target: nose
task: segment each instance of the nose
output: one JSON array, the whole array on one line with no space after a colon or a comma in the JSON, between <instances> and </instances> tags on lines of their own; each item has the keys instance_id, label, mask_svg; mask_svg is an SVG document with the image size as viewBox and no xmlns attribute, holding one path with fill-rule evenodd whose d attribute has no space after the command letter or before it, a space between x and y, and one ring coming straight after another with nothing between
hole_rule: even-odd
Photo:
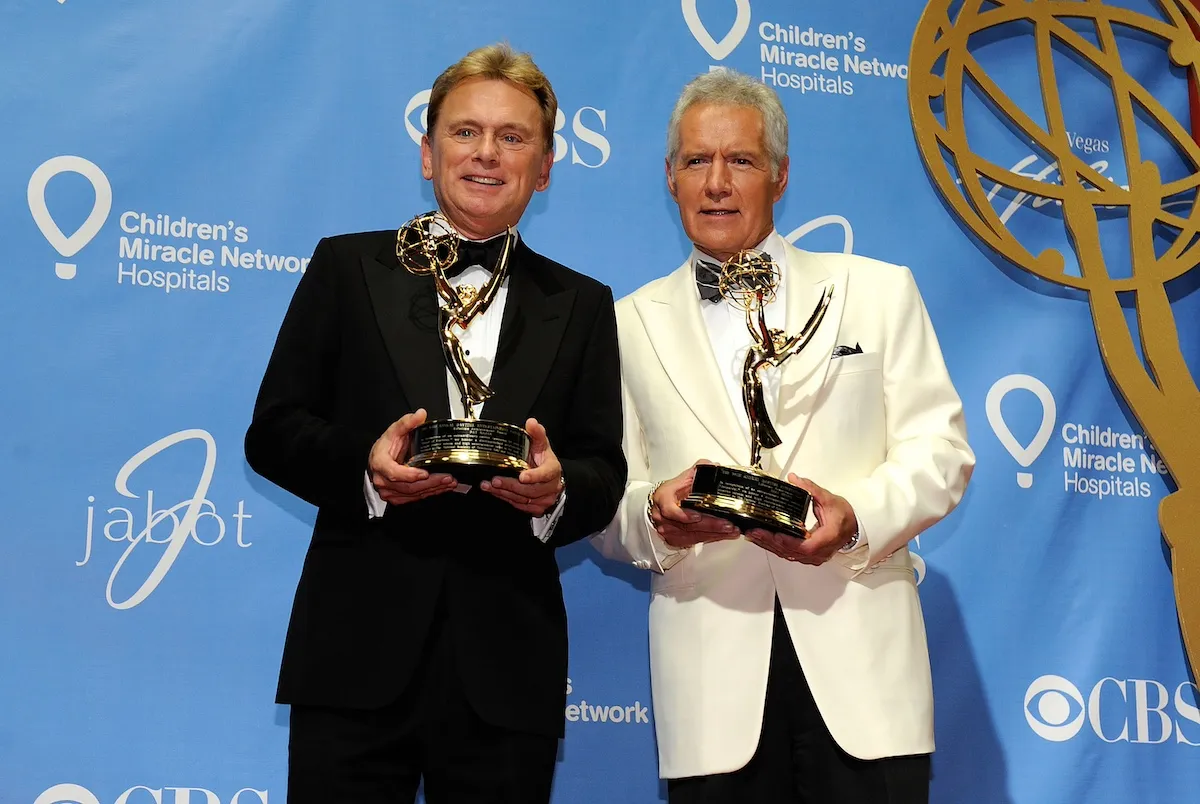
<instances>
[{"instance_id":1,"label":"nose","mask_svg":"<svg viewBox=\"0 0 1200 804\"><path fill-rule=\"evenodd\" d=\"M498 161L498 157L499 149L494 134L490 132L484 132L478 137L475 155L475 159L486 164L493 164Z\"/></svg>"},{"instance_id":2,"label":"nose","mask_svg":"<svg viewBox=\"0 0 1200 804\"><path fill-rule=\"evenodd\" d=\"M706 175L704 188L706 196L713 201L720 201L731 194L731 173L727 164L721 159L714 159L710 164Z\"/></svg>"}]
</instances>

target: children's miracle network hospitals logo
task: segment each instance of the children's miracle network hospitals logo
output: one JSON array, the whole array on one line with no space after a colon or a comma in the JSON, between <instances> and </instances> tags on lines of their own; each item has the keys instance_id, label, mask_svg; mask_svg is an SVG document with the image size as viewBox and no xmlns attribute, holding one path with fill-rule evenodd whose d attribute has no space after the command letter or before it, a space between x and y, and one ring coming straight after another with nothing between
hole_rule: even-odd
<instances>
[{"instance_id":1,"label":"children's miracle network hospitals logo","mask_svg":"<svg viewBox=\"0 0 1200 804\"><path fill-rule=\"evenodd\" d=\"M227 216L209 211L200 218L173 210L142 210L126 208L115 217L121 230L114 241L108 240L107 248L116 246L115 283L136 292L227 294L242 275L259 274L294 282L304 273L311 258L298 253L264 251L255 232L235 215ZM91 243L104 227L113 209L113 188L103 170L94 163L78 155L59 155L46 160L33 171L27 186L27 201L33 219L46 241L56 250L63 260L55 263L55 276L66 281L77 278L78 266L70 259ZM76 201L92 205L81 225L69 235L51 213L47 200L47 190L53 179L65 173L76 173L90 183L90 195L86 187L70 189Z\"/></svg>"},{"instance_id":2,"label":"children's miracle network hospitals logo","mask_svg":"<svg viewBox=\"0 0 1200 804\"><path fill-rule=\"evenodd\" d=\"M1038 378L1018 372L1001 377L990 387L985 403L987 419L1000 443L1021 467L1016 474L1016 484L1024 490L1034 486L1032 466L1052 440L1056 433L1061 446L1064 493L1091 495L1098 499L1149 498L1162 491L1164 484L1152 480L1169 474L1167 467L1147 435L1102 422L1084 421L1068 416L1059 424L1059 410L1050 388ZM1032 394L1038 408L1036 432L1028 444L1022 445L1001 410L1003 399L1015 390Z\"/></svg>"}]
</instances>

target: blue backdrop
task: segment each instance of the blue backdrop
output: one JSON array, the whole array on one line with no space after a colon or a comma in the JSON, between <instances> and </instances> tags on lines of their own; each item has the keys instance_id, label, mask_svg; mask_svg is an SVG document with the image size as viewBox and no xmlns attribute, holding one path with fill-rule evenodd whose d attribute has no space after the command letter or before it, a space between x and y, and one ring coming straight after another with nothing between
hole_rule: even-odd
<instances>
[{"instance_id":1,"label":"blue backdrop","mask_svg":"<svg viewBox=\"0 0 1200 804\"><path fill-rule=\"evenodd\" d=\"M272 703L282 638L314 511L250 473L240 451L255 392L284 309L317 239L336 232L394 227L434 204L416 150L431 80L468 49L503 38L532 53L553 82L561 103L551 190L536 196L520 228L535 249L611 284L618 297L678 266L688 247L662 178L665 125L673 99L687 79L716 65L744 70L776 86L791 117L791 187L776 212L779 229L808 250L849 250L913 267L964 402L979 466L962 507L914 544L934 666L938 735L933 800L947 804L1115 804L1194 801L1200 786L1200 708L1178 635L1168 559L1155 520L1169 480L1108 384L1083 297L1050 292L987 256L955 225L929 182L914 145L906 104L908 51L922 0L722 0L567 2L318 3L9 1L0 8L0 221L5 283L0 298L3 523L0 550L0 802L18 804L247 804L285 800L287 710ZM648 577L604 561L583 543L559 552L571 626L570 707L554 797L556 802L659 802L647 664ZM1120 184L1125 175L1111 95L1094 75L1062 70L1075 150ZM1029 109L1039 106L1030 38L983 41L979 58ZM1186 120L1186 86L1154 44L1131 38L1125 64ZM992 200L1014 228L1067 244L1053 206L1002 192ZM1026 143L997 136L984 139L995 158L1053 183L1057 177ZM1198 299L1183 290L1174 302L1184 351L1194 369L1200 347ZM1149 136L1142 148L1180 175L1174 150Z\"/></svg>"}]
</instances>

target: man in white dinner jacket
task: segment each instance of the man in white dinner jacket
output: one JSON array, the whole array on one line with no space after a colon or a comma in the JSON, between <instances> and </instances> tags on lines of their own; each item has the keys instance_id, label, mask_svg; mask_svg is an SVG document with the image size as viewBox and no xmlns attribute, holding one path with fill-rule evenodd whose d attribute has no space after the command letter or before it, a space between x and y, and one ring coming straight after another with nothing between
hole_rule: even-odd
<instances>
[{"instance_id":1,"label":"man in white dinner jacket","mask_svg":"<svg viewBox=\"0 0 1200 804\"><path fill-rule=\"evenodd\" d=\"M907 542L951 512L963 495L975 460L966 438L961 402L948 375L933 328L910 270L859 256L803 252L787 243L774 228L773 211L788 183L787 118L773 89L747 76L720 69L687 84L669 121L666 179L694 251L680 268L617 303L629 480L616 518L592 540L605 555L654 572L650 613L652 687L660 766L671 804L704 802L905 804L928 801L934 708L925 632ZM763 469L811 492L814 503L807 539L753 528L744 533L719 519L682 508L697 462L746 466L750 453L749 425L742 401L741 372L751 338L743 312L720 297L714 287L721 262L748 247L767 253L781 270L778 296L764 308L768 326L796 334L828 288L833 299L811 342L779 367L762 372L767 410L783 444L763 452Z\"/></svg>"}]
</instances>

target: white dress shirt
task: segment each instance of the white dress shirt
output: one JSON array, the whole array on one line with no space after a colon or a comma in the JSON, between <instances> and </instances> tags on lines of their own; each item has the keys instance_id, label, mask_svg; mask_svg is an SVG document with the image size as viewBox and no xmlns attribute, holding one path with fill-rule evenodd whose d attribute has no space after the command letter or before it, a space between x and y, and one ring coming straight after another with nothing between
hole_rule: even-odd
<instances>
[{"instance_id":1,"label":"white dress shirt","mask_svg":"<svg viewBox=\"0 0 1200 804\"><path fill-rule=\"evenodd\" d=\"M472 320L466 330L456 331L469 363L484 384L490 384L510 281L507 275L489 306ZM531 517L531 531L543 543L549 539L562 512L566 497L565 490L551 511L540 517ZM491 277L491 271L479 265L471 265L448 281L456 289L466 283L480 292ZM383 515L387 507L372 484L367 471L364 490L370 518L375 518ZM446 376L451 418L464 418L461 394L452 374L447 368ZM453 491L465 493L471 489L470 485L460 483ZM478 419L483 407L483 402L473 406L473 415ZM438 295L439 307L445 307L444 300Z\"/></svg>"}]
</instances>

